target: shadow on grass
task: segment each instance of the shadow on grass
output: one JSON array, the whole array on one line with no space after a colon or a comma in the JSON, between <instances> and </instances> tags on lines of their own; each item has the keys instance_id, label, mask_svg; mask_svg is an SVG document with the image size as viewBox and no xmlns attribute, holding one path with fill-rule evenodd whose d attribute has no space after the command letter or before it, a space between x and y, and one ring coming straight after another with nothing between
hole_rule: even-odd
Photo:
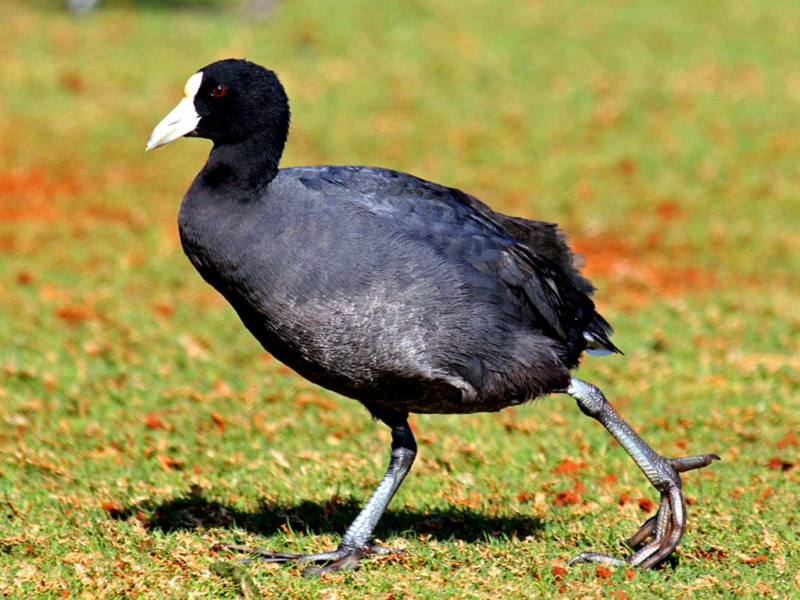
<instances>
[{"instance_id":1,"label":"shadow on grass","mask_svg":"<svg viewBox=\"0 0 800 600\"><path fill-rule=\"evenodd\" d=\"M267 537L289 528L294 531L312 534L342 534L362 508L358 500L335 497L325 502L302 501L294 505L263 502L252 512L240 510L228 504L205 498L200 490L193 488L183 495L158 503L146 501L109 512L112 518L122 520L137 518L151 531L171 532L203 528L239 529ZM466 509L455 508L433 511L422 511L389 508L381 520L376 531L380 538L410 533L440 540L457 539L467 542L480 542L492 537L524 538L544 530L546 523L540 519L524 515L498 517Z\"/></svg>"}]
</instances>

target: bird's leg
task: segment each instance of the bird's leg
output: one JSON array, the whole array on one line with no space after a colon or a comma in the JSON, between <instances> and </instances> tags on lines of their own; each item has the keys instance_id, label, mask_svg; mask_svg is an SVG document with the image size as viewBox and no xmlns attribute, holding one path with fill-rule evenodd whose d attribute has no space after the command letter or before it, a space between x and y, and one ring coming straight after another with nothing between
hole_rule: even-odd
<instances>
[{"instance_id":1,"label":"bird's leg","mask_svg":"<svg viewBox=\"0 0 800 600\"><path fill-rule=\"evenodd\" d=\"M315 575L334 570L353 570L359 567L361 558L369 554L387 554L393 552L390 549L372 545L371 540L373 532L380 518L410 469L415 459L417 448L413 434L405 417L401 421L392 425L392 453L387 471L368 501L344 534L338 548L332 551L310 554L291 554L275 552L247 546L228 544L221 544L216 547L237 550L257 555L264 560L271 562L293 562L329 563L323 566L307 566L303 573L307 575Z\"/></svg>"},{"instance_id":2,"label":"bird's leg","mask_svg":"<svg viewBox=\"0 0 800 600\"><path fill-rule=\"evenodd\" d=\"M600 390L594 386L573 377L567 393L576 399L581 411L600 422L613 436L634 460L652 484L661 494L660 504L656 515L647 521L627 542L635 551L627 560L593 552L583 552L570 561L569 565L581 562L601 562L650 568L664 561L677 547L685 531L686 523L685 501L681 491L682 484L679 473L707 466L714 460L719 460L719 455L709 454L671 459L660 456L625 422L608 402Z\"/></svg>"}]
</instances>

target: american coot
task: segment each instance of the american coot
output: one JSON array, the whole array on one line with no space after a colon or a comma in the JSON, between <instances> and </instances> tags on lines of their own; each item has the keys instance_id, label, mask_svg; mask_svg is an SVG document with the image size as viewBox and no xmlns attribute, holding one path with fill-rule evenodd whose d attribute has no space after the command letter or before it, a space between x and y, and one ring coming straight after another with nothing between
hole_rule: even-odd
<instances>
[{"instance_id":1,"label":"american coot","mask_svg":"<svg viewBox=\"0 0 800 600\"><path fill-rule=\"evenodd\" d=\"M312 382L361 402L375 418L392 428L392 452L387 472L334 551L298 556L232 545L226 547L253 551L272 561L308 561L326 566L308 568L310 572L355 568L366 554L389 552L370 543L375 526L412 465L417 447L406 417L410 412L443 414L494 411L552 393L567 393L576 399L581 410L604 425L662 495L659 509L628 542L635 551L627 560L585 551L571 562L593 561L649 567L659 564L675 550L685 530L686 514L679 473L711 464L714 454L671 459L656 454L619 416L596 387L570 376L583 352L620 352L609 339L611 327L594 309L591 283L579 274L567 241L554 224L501 215L465 192L387 169L352 166L278 167L288 134L290 114L287 96L275 73L248 61L229 59L211 64L189 77L181 102L157 125L146 146L149 151L182 136L209 138L214 143L210 156L183 199L179 217L180 236L185 252L200 274L230 302L247 328L268 352Z\"/></svg>"}]
</instances>

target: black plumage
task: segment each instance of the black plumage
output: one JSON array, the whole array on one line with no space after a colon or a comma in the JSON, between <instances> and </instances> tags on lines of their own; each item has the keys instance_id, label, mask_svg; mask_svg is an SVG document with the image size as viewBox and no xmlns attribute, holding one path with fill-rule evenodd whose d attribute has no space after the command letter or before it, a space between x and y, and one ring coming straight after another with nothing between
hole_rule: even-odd
<instances>
[{"instance_id":1,"label":"black plumage","mask_svg":"<svg viewBox=\"0 0 800 600\"><path fill-rule=\"evenodd\" d=\"M407 422L408 413L467 413L498 410L555 392L571 393L588 414L603 404L595 416L616 436L636 436L629 431L614 432L616 415L597 389L571 377L585 349L618 352L609 338L611 327L595 310L590 282L581 276L565 236L552 224L499 214L469 194L402 173L374 167L336 166L277 168L290 127L287 94L273 72L247 61L227 60L208 65L189 80L182 103L153 131L148 150L185 135L209 138L215 143L207 162L188 190L180 209L179 224L184 251L202 276L230 302L247 328L269 352L309 380L361 402L372 414L393 429L393 454L386 476L335 552L310 555L261 554L272 560L328 561L332 568L353 567L363 554L377 550L369 543L375 524L413 462L416 447ZM661 561L674 549L684 529L680 514L673 525L645 525L639 536L655 538L655 550L638 551L630 562L647 566ZM637 436L631 444L639 454L650 452L641 468L655 470L671 487L680 486L677 471L710 463L710 454L675 464L653 453ZM580 559L619 561L606 556L583 554ZM673 515L682 511L669 504L658 512Z\"/></svg>"}]
</instances>

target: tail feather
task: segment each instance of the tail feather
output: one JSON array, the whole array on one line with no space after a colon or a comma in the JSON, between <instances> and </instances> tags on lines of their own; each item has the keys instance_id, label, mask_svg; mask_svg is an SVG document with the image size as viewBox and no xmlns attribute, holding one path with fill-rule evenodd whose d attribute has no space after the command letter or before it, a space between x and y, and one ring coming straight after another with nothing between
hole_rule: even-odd
<instances>
[{"instance_id":1,"label":"tail feather","mask_svg":"<svg viewBox=\"0 0 800 600\"><path fill-rule=\"evenodd\" d=\"M584 338L587 343L586 352L592 355L603 356L614 353L623 354L623 352L611 342L610 337L613 331L609 323L599 314L595 314L595 318L583 333Z\"/></svg>"}]
</instances>

